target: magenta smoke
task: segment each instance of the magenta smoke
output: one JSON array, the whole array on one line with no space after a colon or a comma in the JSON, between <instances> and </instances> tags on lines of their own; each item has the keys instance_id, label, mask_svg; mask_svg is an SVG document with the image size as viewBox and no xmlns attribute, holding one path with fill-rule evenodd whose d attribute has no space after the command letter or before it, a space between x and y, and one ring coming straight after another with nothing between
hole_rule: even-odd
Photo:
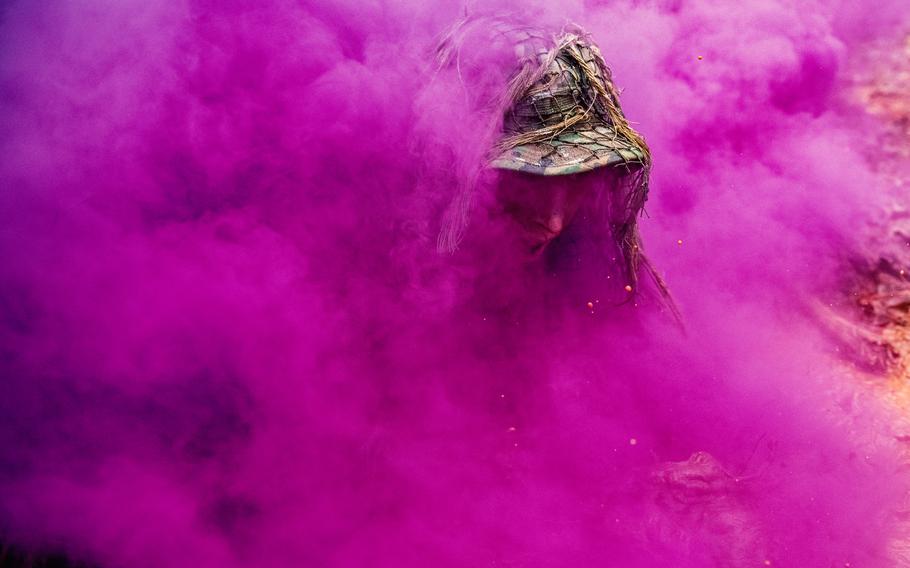
<instances>
[{"instance_id":1,"label":"magenta smoke","mask_svg":"<svg viewBox=\"0 0 910 568\"><path fill-rule=\"evenodd\" d=\"M593 2L213 2L5 3L0 10L0 378L0 542L25 550L58 554L99 567L754 566L894 566L900 506L909 486L891 414L855 377L817 322L812 306L837 299L846 257L861 246L859 228L874 220L885 191L863 152L871 129L850 102L845 68L866 42L905 31L910 14L903 0L868 2L749 0L736 5L708 0ZM670 285L685 322L685 333L653 302L617 305L611 270L570 245L532 265L514 259L510 239L492 226L489 191L480 183L461 246L452 254L436 252L441 219L486 149L484 95L507 76L481 45L467 45L459 68L435 69L433 48L452 23L475 12L504 14L555 33L570 21L590 31L612 69L626 114L651 145L654 163L642 238L650 259Z\"/></svg>"}]
</instances>

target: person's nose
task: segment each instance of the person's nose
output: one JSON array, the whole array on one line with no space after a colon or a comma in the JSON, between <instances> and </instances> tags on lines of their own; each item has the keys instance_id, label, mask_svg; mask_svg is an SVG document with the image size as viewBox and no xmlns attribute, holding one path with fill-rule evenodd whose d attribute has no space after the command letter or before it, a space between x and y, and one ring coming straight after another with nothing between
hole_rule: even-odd
<instances>
[{"instance_id":1,"label":"person's nose","mask_svg":"<svg viewBox=\"0 0 910 568\"><path fill-rule=\"evenodd\" d=\"M547 228L552 234L557 235L561 233L564 227L564 215L561 209L558 209L551 212L545 224Z\"/></svg>"},{"instance_id":2,"label":"person's nose","mask_svg":"<svg viewBox=\"0 0 910 568\"><path fill-rule=\"evenodd\" d=\"M551 194L551 199L548 204L546 216L544 224L552 234L557 235L561 233L565 227L566 221L566 209L567 193L563 187L556 187Z\"/></svg>"}]
</instances>

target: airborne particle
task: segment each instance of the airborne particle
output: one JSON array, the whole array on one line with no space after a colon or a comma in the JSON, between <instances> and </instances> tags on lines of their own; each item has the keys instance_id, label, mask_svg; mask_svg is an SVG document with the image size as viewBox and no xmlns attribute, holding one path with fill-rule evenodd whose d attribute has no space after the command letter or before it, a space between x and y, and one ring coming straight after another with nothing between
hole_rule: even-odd
<instances>
[{"instance_id":1,"label":"airborne particle","mask_svg":"<svg viewBox=\"0 0 910 568\"><path fill-rule=\"evenodd\" d=\"M630 285L626 285L624 288L626 292L632 292L632 286Z\"/></svg>"}]
</instances>

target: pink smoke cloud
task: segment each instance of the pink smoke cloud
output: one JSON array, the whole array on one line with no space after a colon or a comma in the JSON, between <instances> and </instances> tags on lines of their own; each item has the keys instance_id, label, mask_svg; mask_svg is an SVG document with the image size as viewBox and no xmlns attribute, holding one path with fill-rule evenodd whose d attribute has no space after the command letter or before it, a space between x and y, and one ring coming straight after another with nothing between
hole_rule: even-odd
<instances>
[{"instance_id":1,"label":"pink smoke cloud","mask_svg":"<svg viewBox=\"0 0 910 568\"><path fill-rule=\"evenodd\" d=\"M432 49L445 29L465 13L463 4L310 2L42 5L10 2L0 14L0 103L7 126L0 135L0 371L5 387L0 402L0 540L37 551L59 551L100 566L588 566L752 566L891 566L896 506L907 487L889 413L843 369L811 317L811 302L835 294L842 260L859 241L855 228L875 214L881 187L863 155L867 136L844 94L842 71L851 52L876 33L893 33L909 15L897 0L861 9L843 2L593 2L469 5L468 12L515 9L550 30L574 20L594 34L623 92L623 109L651 144L655 163L643 239L651 258L670 283L687 322L686 336L653 309L586 309L590 290L517 263L485 224L487 195L479 194L462 250L444 257L434 250L441 215L487 144L478 103L503 75L497 54L466 50L463 69L433 74ZM709 452L724 481L681 496L670 482L668 463L685 461L696 452Z\"/></svg>"}]
</instances>

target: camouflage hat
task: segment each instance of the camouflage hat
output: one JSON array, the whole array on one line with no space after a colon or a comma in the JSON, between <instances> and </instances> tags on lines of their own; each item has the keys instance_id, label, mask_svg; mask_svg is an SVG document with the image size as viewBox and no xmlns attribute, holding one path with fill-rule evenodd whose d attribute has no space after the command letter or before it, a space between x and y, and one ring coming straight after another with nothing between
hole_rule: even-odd
<instances>
[{"instance_id":1,"label":"camouflage hat","mask_svg":"<svg viewBox=\"0 0 910 568\"><path fill-rule=\"evenodd\" d=\"M540 175L563 175L580 173L607 166L625 166L637 169L647 169L650 163L650 155L644 139L631 128L621 110L617 91L612 81L611 74L597 47L584 32L577 30L563 34L548 46L543 37L531 31L512 29L510 35L515 44L520 66L509 87L510 99L506 103L502 137L494 148L490 165L495 168L513 170Z\"/></svg>"}]
</instances>

